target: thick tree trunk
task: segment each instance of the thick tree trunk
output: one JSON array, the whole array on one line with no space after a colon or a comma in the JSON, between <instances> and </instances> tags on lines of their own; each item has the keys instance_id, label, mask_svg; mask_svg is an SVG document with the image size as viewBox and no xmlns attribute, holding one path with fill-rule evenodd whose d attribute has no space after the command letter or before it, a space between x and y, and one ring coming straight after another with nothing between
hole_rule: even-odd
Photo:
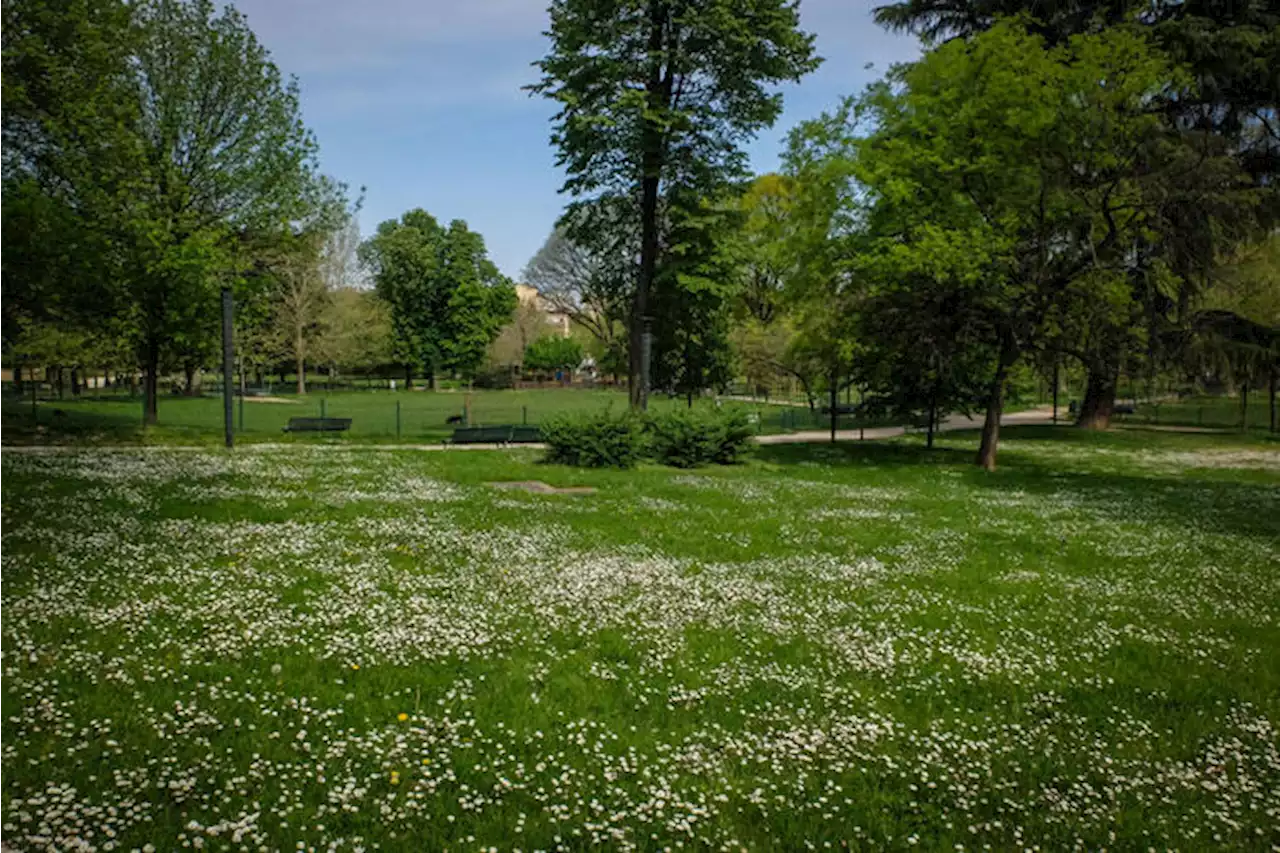
<instances>
[{"instance_id":1,"label":"thick tree trunk","mask_svg":"<svg viewBox=\"0 0 1280 853\"><path fill-rule=\"evenodd\" d=\"M73 397L78 397L81 392L81 388L79 378L79 372L78 368L74 367L71 370L70 378L71 382L71 392Z\"/></svg>"},{"instance_id":2,"label":"thick tree trunk","mask_svg":"<svg viewBox=\"0 0 1280 853\"><path fill-rule=\"evenodd\" d=\"M671 81L669 73L664 79L661 59L666 31L667 4L662 0L650 0L648 45L650 61L646 83L646 95L649 114L642 120L641 137L641 232L640 263L631 321L630 362L630 394L632 407L643 410L647 407L651 354L645 351L643 338L648 327L649 299L655 276L659 250L658 219L658 203L664 155L664 132L659 117L666 111L671 99Z\"/></svg>"},{"instance_id":3,"label":"thick tree trunk","mask_svg":"<svg viewBox=\"0 0 1280 853\"><path fill-rule=\"evenodd\" d=\"M1105 429L1109 428L1117 394L1118 382L1118 368L1102 368L1089 367L1085 394L1077 421L1077 426L1087 429Z\"/></svg>"},{"instance_id":4,"label":"thick tree trunk","mask_svg":"<svg viewBox=\"0 0 1280 853\"><path fill-rule=\"evenodd\" d=\"M405 386L405 390L411 390L412 384L412 365L408 363L404 364Z\"/></svg>"},{"instance_id":5,"label":"thick tree trunk","mask_svg":"<svg viewBox=\"0 0 1280 853\"><path fill-rule=\"evenodd\" d=\"M150 426L158 423L158 382L159 360L159 343L155 341L150 341L146 344L144 356L144 424Z\"/></svg>"},{"instance_id":6,"label":"thick tree trunk","mask_svg":"<svg viewBox=\"0 0 1280 853\"><path fill-rule=\"evenodd\" d=\"M979 466L988 471L995 471L1004 392L1008 368L1002 361L998 368L989 390L980 446L976 462Z\"/></svg>"},{"instance_id":7,"label":"thick tree trunk","mask_svg":"<svg viewBox=\"0 0 1280 853\"><path fill-rule=\"evenodd\" d=\"M58 399L61 400L64 398L64 369L60 364L56 369L55 375L56 377L56 386Z\"/></svg>"},{"instance_id":8,"label":"thick tree trunk","mask_svg":"<svg viewBox=\"0 0 1280 853\"><path fill-rule=\"evenodd\" d=\"M194 396L195 392L195 374L196 372L195 365L188 363L183 366L185 380L184 389L184 396Z\"/></svg>"}]
</instances>

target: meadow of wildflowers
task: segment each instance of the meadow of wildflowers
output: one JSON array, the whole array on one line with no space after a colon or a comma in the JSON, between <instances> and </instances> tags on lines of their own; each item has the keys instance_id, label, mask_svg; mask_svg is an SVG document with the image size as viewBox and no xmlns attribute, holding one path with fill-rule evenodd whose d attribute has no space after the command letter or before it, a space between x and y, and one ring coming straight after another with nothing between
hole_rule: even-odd
<instances>
[{"instance_id":1,"label":"meadow of wildflowers","mask_svg":"<svg viewBox=\"0 0 1280 853\"><path fill-rule=\"evenodd\" d=\"M995 475L973 470L956 435L931 454L913 446L765 448L745 466L696 470L580 471L537 464L529 451L450 453L298 447L221 451L165 449L3 452L3 844L10 850L349 850L1280 849L1280 452L1272 445L1187 436L1096 437L1014 430ZM496 479L596 486L595 495L545 495L490 488Z\"/></svg>"}]
</instances>

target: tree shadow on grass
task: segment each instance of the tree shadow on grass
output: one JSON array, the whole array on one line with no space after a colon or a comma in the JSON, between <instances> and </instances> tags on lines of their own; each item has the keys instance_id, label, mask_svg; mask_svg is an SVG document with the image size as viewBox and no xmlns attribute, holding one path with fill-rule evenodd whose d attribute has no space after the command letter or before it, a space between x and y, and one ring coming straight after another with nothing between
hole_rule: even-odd
<instances>
[{"instance_id":1,"label":"tree shadow on grass","mask_svg":"<svg viewBox=\"0 0 1280 853\"><path fill-rule=\"evenodd\" d=\"M1110 456L1100 456L1081 465L1073 460L1029 453L1014 447L1001 451L998 470L990 473L975 466L976 436L972 447L936 447L932 449L913 443L858 442L761 446L756 455L762 461L779 465L820 464L849 468L870 467L906 469L946 468L960 474L962 483L977 489L1011 493L1021 492L1043 495L1067 492L1087 502L1095 501L1095 509L1105 515L1125 513L1131 507L1141 506L1174 523L1197 531L1254 537L1272 542L1280 541L1280 479L1248 469L1233 477L1229 469L1216 468L1196 469L1127 467L1123 459L1109 471ZM1192 451L1216 445L1228 450L1240 448L1239 442L1218 443L1206 436L1182 437L1170 442L1165 435L1097 434L1065 427L1024 427L1002 429L1002 437L1023 444L1034 442L1064 443L1076 446L1134 450L1149 449L1158 441L1157 450ZM1116 521L1137 520L1138 516L1127 516Z\"/></svg>"},{"instance_id":2,"label":"tree shadow on grass","mask_svg":"<svg viewBox=\"0 0 1280 853\"><path fill-rule=\"evenodd\" d=\"M6 404L3 409L2 423L4 443L8 445L136 443L143 435L140 406L137 417L129 417L122 413L89 412L72 408L61 408L55 403L42 403L33 411L29 404Z\"/></svg>"},{"instance_id":3,"label":"tree shadow on grass","mask_svg":"<svg viewBox=\"0 0 1280 853\"><path fill-rule=\"evenodd\" d=\"M920 445L869 440L859 441L772 444L758 446L753 453L755 458L766 463L783 465L818 464L854 467L894 467L945 466L973 463L975 451L950 447L937 447L930 449Z\"/></svg>"}]
</instances>

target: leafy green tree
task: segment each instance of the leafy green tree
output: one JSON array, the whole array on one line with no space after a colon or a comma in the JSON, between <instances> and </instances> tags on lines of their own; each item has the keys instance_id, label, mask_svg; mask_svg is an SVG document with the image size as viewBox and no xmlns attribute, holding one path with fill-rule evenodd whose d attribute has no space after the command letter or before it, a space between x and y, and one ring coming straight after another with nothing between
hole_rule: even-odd
<instances>
[{"instance_id":1,"label":"leafy green tree","mask_svg":"<svg viewBox=\"0 0 1280 853\"><path fill-rule=\"evenodd\" d=\"M115 196L133 176L132 135L138 107L126 68L136 41L131 7L123 2L8 0L2 6L3 69L0 78L0 124L3 134L3 280L3 337L7 349L34 324L55 324L68 334L103 325L104 282L120 274L120 254L113 251L108 226L117 207Z\"/></svg>"},{"instance_id":2,"label":"leafy green tree","mask_svg":"<svg viewBox=\"0 0 1280 853\"><path fill-rule=\"evenodd\" d=\"M374 292L350 286L340 286L329 290L327 309L321 319L323 331L316 341L315 356L333 370L339 368L350 371L368 371L391 362L391 324L386 305Z\"/></svg>"},{"instance_id":3,"label":"leafy green tree","mask_svg":"<svg viewBox=\"0 0 1280 853\"><path fill-rule=\"evenodd\" d=\"M583 360L583 350L581 344L576 340L555 335L545 335L531 343L524 354L524 367L531 371L550 374L560 371L569 371L576 370Z\"/></svg>"},{"instance_id":4,"label":"leafy green tree","mask_svg":"<svg viewBox=\"0 0 1280 853\"><path fill-rule=\"evenodd\" d=\"M868 227L874 238L862 268L873 281L896 281L946 292L973 320L973 332L993 357L978 464L994 469L1006 381L1016 362L1042 344L1050 321L1081 301L1100 300L1126 284L1128 252L1153 213L1144 202L1150 182L1161 179L1167 140L1162 120L1149 109L1153 93L1166 92L1182 82L1170 62L1131 30L1113 29L1051 48L1016 22L1006 22L967 41L952 41L901 72L900 87L880 86L863 103L876 130L858 152L858 174L868 191Z\"/></svg>"},{"instance_id":5,"label":"leafy green tree","mask_svg":"<svg viewBox=\"0 0 1280 853\"><path fill-rule=\"evenodd\" d=\"M832 115L801 124L790 135L783 165L790 180L790 206L782 250L790 278L785 290L786 302L796 333L785 356L795 376L808 375L804 390L811 395L825 391L828 401L831 437L835 441L839 393L856 381L859 344L853 328L868 284L854 263L865 247L865 235L859 213L860 189L855 180L857 149L856 124L847 104Z\"/></svg>"},{"instance_id":6,"label":"leafy green tree","mask_svg":"<svg viewBox=\"0 0 1280 853\"><path fill-rule=\"evenodd\" d=\"M517 303L514 287L488 258L483 239L478 233L470 231L462 220L454 220L444 238L442 273L443 286L450 292L443 342L446 367L469 379L483 363L489 346L512 316Z\"/></svg>"},{"instance_id":7,"label":"leafy green tree","mask_svg":"<svg viewBox=\"0 0 1280 853\"><path fill-rule=\"evenodd\" d=\"M1128 289L1115 289L1107 303L1065 325L1056 344L1061 352L1077 356L1088 369L1088 382L1079 422L1086 427L1108 425L1121 369L1154 371L1159 365L1179 364L1184 354L1162 351L1162 343L1190 341L1195 305L1213 278L1204 274L1237 243L1248 243L1269 232L1280 215L1280 127L1275 120L1280 89L1280 6L1266 2L1220 3L1209 0L1155 4L1133 0L1036 0L904 0L876 9L877 21L894 29L915 31L932 43L958 36L967 38L991 28L1004 17L1026 15L1028 27L1052 45L1065 45L1072 37L1118 26L1134 26L1148 34L1156 47L1189 72L1196 85L1154 96L1148 108L1164 113L1170 130L1186 137L1182 167L1165 171L1165 186L1148 200L1156 215L1148 217L1146 232L1133 249ZM1224 183L1223 160L1230 160L1230 179Z\"/></svg>"},{"instance_id":8,"label":"leafy green tree","mask_svg":"<svg viewBox=\"0 0 1280 853\"><path fill-rule=\"evenodd\" d=\"M405 213L400 219L380 223L375 234L360 246L360 258L372 275L378 295L389 306L393 331L393 353L405 368L406 384L411 383L414 368L425 366L433 383L443 360L443 320L446 315L449 295L440 287L440 256L444 233L436 219L421 208Z\"/></svg>"},{"instance_id":9,"label":"leafy green tree","mask_svg":"<svg viewBox=\"0 0 1280 853\"><path fill-rule=\"evenodd\" d=\"M449 369L470 376L483 362L487 350L516 307L514 287L488 259L481 236L469 230L463 221L454 221L446 230L426 211L416 209L378 226L376 234L361 246L360 257L371 272L378 294L390 308L396 356L405 366L407 383L415 367L424 367L433 386L440 370Z\"/></svg>"},{"instance_id":10,"label":"leafy green tree","mask_svg":"<svg viewBox=\"0 0 1280 853\"><path fill-rule=\"evenodd\" d=\"M730 319L737 288L732 257L725 250L740 223L740 212L728 205L685 199L669 211L667 260L655 282L652 387L685 397L691 407L694 397L707 388L724 389L733 377L733 352L730 343Z\"/></svg>"},{"instance_id":11,"label":"leafy green tree","mask_svg":"<svg viewBox=\"0 0 1280 853\"><path fill-rule=\"evenodd\" d=\"M140 110L139 134L145 175L130 254L134 270L123 298L137 306L140 344L147 375L147 420L155 421L155 383L163 347L175 335L217 335L217 291L236 274L238 235L248 231L276 232L307 212L313 190L314 140L301 122L296 82L285 81L241 15L230 7L220 12L206 0L156 0L138 5L138 25L143 36L135 61Z\"/></svg>"},{"instance_id":12,"label":"leafy green tree","mask_svg":"<svg viewBox=\"0 0 1280 853\"><path fill-rule=\"evenodd\" d=\"M769 173L755 178L735 204L745 217L728 250L736 264L741 281L738 314L755 320L767 326L779 315L787 284L795 268L792 258L787 250L787 237L793 221L792 208L796 191L792 179L784 175Z\"/></svg>"},{"instance_id":13,"label":"leafy green tree","mask_svg":"<svg viewBox=\"0 0 1280 853\"><path fill-rule=\"evenodd\" d=\"M569 174L563 189L581 200L606 195L638 199L639 260L630 319L630 376L633 405L643 409L647 401L648 365L641 360L642 340L651 312L650 297L662 263L662 198L676 185L701 197L713 196L725 182L742 176L746 164L740 142L773 123L781 109L781 97L767 87L796 79L816 67L812 37L800 32L797 7L785 0L555 0L550 5L550 52L537 63L543 78L529 88L560 105L551 139L559 149L558 163ZM588 216L575 224L584 231L603 230Z\"/></svg>"}]
</instances>

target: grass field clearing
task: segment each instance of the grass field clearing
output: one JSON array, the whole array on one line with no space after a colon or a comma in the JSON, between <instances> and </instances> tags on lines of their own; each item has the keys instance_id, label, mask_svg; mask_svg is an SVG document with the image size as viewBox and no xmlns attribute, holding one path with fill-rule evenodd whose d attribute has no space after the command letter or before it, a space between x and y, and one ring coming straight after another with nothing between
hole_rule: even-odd
<instances>
[{"instance_id":1,"label":"grass field clearing","mask_svg":"<svg viewBox=\"0 0 1280 853\"><path fill-rule=\"evenodd\" d=\"M539 464L530 450L444 454L302 446L259 450L9 450L3 454L3 819L6 846L23 849L391 850L714 849L1271 849L1280 839L1280 455L1275 444L1233 437L1010 428L994 475L970 466L974 434L946 434L932 453L911 438L887 444L762 447L747 465L682 472L649 465L633 472L585 471ZM597 486L594 496L535 495L489 488L491 480Z\"/></svg>"}]
</instances>

